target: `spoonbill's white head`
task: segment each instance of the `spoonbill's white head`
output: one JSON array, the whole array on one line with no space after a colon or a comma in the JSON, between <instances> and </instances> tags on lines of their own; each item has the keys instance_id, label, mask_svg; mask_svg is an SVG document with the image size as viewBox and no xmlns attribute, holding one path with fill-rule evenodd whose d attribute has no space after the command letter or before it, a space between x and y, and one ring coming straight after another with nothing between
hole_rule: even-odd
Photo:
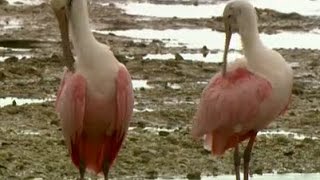
<instances>
[{"instance_id":1,"label":"spoonbill's white head","mask_svg":"<svg viewBox=\"0 0 320 180\"><path fill-rule=\"evenodd\" d=\"M226 37L224 54L223 59L223 75L225 74L226 70L227 59L227 55L231 38L232 33L240 33L238 34L248 36L245 34L251 33L250 29L256 29L257 27L257 17L255 9L248 1L244 0L234 0L227 4L224 10L223 15L223 20L225 25L225 29Z\"/></svg>"},{"instance_id":2,"label":"spoonbill's white head","mask_svg":"<svg viewBox=\"0 0 320 180\"><path fill-rule=\"evenodd\" d=\"M255 9L248 1L242 0L236 0L227 4L224 10L223 14L223 18L226 26L226 30L233 32L238 32L239 34L243 30L248 26L256 25L257 21L257 17Z\"/></svg>"}]
</instances>

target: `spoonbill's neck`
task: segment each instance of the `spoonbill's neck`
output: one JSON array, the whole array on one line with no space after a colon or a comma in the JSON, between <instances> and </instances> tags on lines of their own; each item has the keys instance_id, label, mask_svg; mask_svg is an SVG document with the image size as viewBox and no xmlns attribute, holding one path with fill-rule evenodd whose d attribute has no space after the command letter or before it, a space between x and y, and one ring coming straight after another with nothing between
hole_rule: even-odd
<instances>
[{"instance_id":1,"label":"spoonbill's neck","mask_svg":"<svg viewBox=\"0 0 320 180\"><path fill-rule=\"evenodd\" d=\"M69 23L71 28L72 39L73 45L76 51L81 52L89 47L96 41L90 29L89 22L88 9L87 4L87 0L74 0L72 3L72 7L71 9Z\"/></svg>"},{"instance_id":2,"label":"spoonbill's neck","mask_svg":"<svg viewBox=\"0 0 320 180\"><path fill-rule=\"evenodd\" d=\"M243 50L246 57L249 57L257 53L260 49L264 49L265 48L261 40L260 40L258 28L256 20L251 19L253 20L250 21L249 19L246 23L239 27L239 34L240 34L243 47Z\"/></svg>"}]
</instances>

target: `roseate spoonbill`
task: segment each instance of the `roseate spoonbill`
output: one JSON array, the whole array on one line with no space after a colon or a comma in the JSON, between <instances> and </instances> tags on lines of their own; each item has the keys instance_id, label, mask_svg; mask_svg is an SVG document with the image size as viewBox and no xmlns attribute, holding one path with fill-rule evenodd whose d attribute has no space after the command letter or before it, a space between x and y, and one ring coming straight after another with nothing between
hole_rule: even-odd
<instances>
[{"instance_id":1,"label":"roseate spoonbill","mask_svg":"<svg viewBox=\"0 0 320 180\"><path fill-rule=\"evenodd\" d=\"M84 179L85 170L88 169L98 173L103 172L105 179L108 179L108 173L111 166L118 153L127 131L132 114L134 101L131 77L125 66L116 59L107 45L99 43L94 37L89 27L89 20L86 0L52 0L51 4L59 23L61 34L65 59L65 64L68 68L65 72L57 94L56 109L62 121L62 130L70 154L73 162L79 170L80 175L80 179ZM70 49L68 34L68 25L72 35L72 41L77 59L75 62Z\"/></svg>"},{"instance_id":2,"label":"roseate spoonbill","mask_svg":"<svg viewBox=\"0 0 320 180\"><path fill-rule=\"evenodd\" d=\"M228 148L234 148L234 162L236 179L240 180L239 165L240 167L239 145L243 140L250 139L244 153L244 179L248 180L249 168L249 164L252 148L258 131L264 128L279 115L286 110L290 100L293 81L293 73L291 67L279 53L266 47L260 39L257 24L257 16L254 7L246 1L237 0L228 3L225 8L223 14L223 18L225 25L226 40L223 61L223 67L222 72L218 73L212 78L207 86L203 91L197 111L195 115L192 130L192 135L197 138L204 137L204 145L210 147L213 155L222 155ZM244 57L236 60L236 61L227 65L227 56L231 34L237 32L241 37L244 55Z\"/></svg>"}]
</instances>

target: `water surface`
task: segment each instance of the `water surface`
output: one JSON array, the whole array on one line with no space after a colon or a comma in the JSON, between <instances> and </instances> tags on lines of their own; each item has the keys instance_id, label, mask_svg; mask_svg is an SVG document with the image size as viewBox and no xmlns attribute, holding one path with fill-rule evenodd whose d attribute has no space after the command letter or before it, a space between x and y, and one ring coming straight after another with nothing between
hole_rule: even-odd
<instances>
[{"instance_id":1,"label":"water surface","mask_svg":"<svg viewBox=\"0 0 320 180\"><path fill-rule=\"evenodd\" d=\"M215 4L201 4L197 6L192 5L170 4L162 4L140 3L130 2L128 3L116 3L117 7L124 9L127 14L136 15L150 16L155 17L162 17L195 18L210 18L214 16L221 16L226 5L226 2L222 2ZM302 15L313 16L320 16L320 4L319 0L256 0L249 0L255 7L272 9L284 13L291 13L295 12ZM102 5L108 5L107 4Z\"/></svg>"},{"instance_id":2,"label":"water surface","mask_svg":"<svg viewBox=\"0 0 320 180\"><path fill-rule=\"evenodd\" d=\"M311 174L305 173L290 173L286 174L270 174L256 175L252 175L254 176L249 179L251 180L313 180L320 179L320 174L318 173L309 173ZM236 176L232 175L221 175L219 176L203 176L202 175L201 180L234 180ZM175 180L187 180L187 178L179 177L175 177L173 178L157 178L157 180L170 180L168 179Z\"/></svg>"},{"instance_id":3,"label":"water surface","mask_svg":"<svg viewBox=\"0 0 320 180\"><path fill-rule=\"evenodd\" d=\"M9 4L10 5L18 6L29 5L39 5L44 2L45 2L45 0L6 0ZM48 3L48 0L46 2Z\"/></svg>"},{"instance_id":4,"label":"water surface","mask_svg":"<svg viewBox=\"0 0 320 180\"><path fill-rule=\"evenodd\" d=\"M92 31L101 34L107 34L112 33L119 36L124 36L132 38L146 40L150 40L154 39L163 41L167 47L178 47L185 46L188 48L201 48L206 45L210 49L218 49L222 50L224 48L225 38L225 33L212 30L208 28L200 29L190 29L184 28L182 29L168 29L164 30L144 29L136 29L113 31L102 31L94 30ZM319 41L320 43L320 33L318 33L318 29L315 30L308 32L282 31L276 34L271 34L260 33L260 37L265 45L271 48L301 48L320 49ZM240 50L242 47L239 34L234 34L231 41L230 45L230 49Z\"/></svg>"},{"instance_id":5,"label":"water surface","mask_svg":"<svg viewBox=\"0 0 320 180\"><path fill-rule=\"evenodd\" d=\"M12 105L15 100L15 104L19 106L19 105L30 104L41 103L49 101L54 101L54 98L42 98L44 99L38 98L26 98L10 97L6 97L4 98L0 98L0 107L3 107L8 105Z\"/></svg>"},{"instance_id":6,"label":"water surface","mask_svg":"<svg viewBox=\"0 0 320 180\"><path fill-rule=\"evenodd\" d=\"M142 88L147 89L153 88L153 87L147 84L147 80L132 80L133 89L138 90Z\"/></svg>"}]
</instances>

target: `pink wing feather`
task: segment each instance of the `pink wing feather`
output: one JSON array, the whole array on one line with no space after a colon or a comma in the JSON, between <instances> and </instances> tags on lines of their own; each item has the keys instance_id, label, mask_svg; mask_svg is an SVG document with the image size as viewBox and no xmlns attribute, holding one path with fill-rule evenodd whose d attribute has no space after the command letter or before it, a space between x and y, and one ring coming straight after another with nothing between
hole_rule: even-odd
<instances>
[{"instance_id":1,"label":"pink wing feather","mask_svg":"<svg viewBox=\"0 0 320 180\"><path fill-rule=\"evenodd\" d=\"M119 151L121 147L123 141L126 135L129 125L133 111L134 101L133 91L131 77L124 65L120 64L120 67L116 81L116 98L117 110L116 119L110 123L114 130L114 134L110 137L108 137L105 141L106 148L105 148L107 156L110 161L109 167L111 166Z\"/></svg>"},{"instance_id":2,"label":"pink wing feather","mask_svg":"<svg viewBox=\"0 0 320 180\"><path fill-rule=\"evenodd\" d=\"M115 127L118 131L119 129L119 137L124 136L129 126L129 125L133 111L134 101L133 89L132 84L131 77L125 66L121 64L120 67L118 74L117 81L117 87L116 91L117 95L117 117L115 124L112 126Z\"/></svg>"},{"instance_id":3,"label":"pink wing feather","mask_svg":"<svg viewBox=\"0 0 320 180\"><path fill-rule=\"evenodd\" d=\"M242 129L249 131L254 127L246 127L255 117L260 110L260 106L265 99L270 96L272 89L271 84L266 80L253 74L244 68L238 68L230 72L229 71L224 79L220 73L213 77L208 85L203 91L199 106L195 116L192 132L193 136L199 138L206 134L208 140L206 141L215 140L224 147L216 152L218 153L222 153L228 145L228 136L226 130L232 130L239 124L243 125ZM222 135L218 137L210 137L215 131L215 135ZM245 134L249 132L242 132Z\"/></svg>"},{"instance_id":4,"label":"pink wing feather","mask_svg":"<svg viewBox=\"0 0 320 180\"><path fill-rule=\"evenodd\" d=\"M66 138L69 151L71 150L71 140L75 140L74 139L78 133L81 133L83 127L83 123L85 107L86 83L85 79L79 74L73 73L69 71L65 70L63 79L60 85L57 96L56 106L56 110L62 120L62 125L64 137Z\"/></svg>"}]
</instances>

